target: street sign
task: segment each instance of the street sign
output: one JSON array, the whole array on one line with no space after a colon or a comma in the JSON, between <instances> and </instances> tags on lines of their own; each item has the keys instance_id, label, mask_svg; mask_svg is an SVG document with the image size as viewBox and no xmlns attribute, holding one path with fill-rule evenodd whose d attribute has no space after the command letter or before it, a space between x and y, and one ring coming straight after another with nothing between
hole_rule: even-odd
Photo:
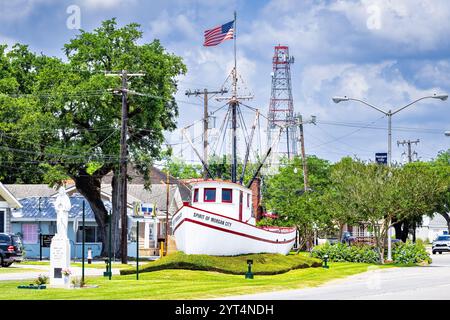
<instances>
[{"instance_id":1,"label":"street sign","mask_svg":"<svg viewBox=\"0 0 450 320\"><path fill-rule=\"evenodd\" d=\"M387 164L387 153L376 153L375 155L375 159L376 163L381 164Z\"/></svg>"}]
</instances>

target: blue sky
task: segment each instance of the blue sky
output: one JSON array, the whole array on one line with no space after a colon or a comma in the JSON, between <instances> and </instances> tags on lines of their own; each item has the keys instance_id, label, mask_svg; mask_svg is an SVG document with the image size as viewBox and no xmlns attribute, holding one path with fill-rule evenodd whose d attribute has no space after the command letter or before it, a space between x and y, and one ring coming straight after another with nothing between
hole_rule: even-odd
<instances>
[{"instance_id":1,"label":"blue sky","mask_svg":"<svg viewBox=\"0 0 450 320\"><path fill-rule=\"evenodd\" d=\"M273 46L279 44L288 45L295 60L291 70L295 112L303 113L304 119L316 114L319 124L305 126L306 152L334 161L345 155L355 155L363 159L374 159L374 152L385 152L387 148L386 118L379 119L383 115L357 102L334 104L330 97L337 95L346 95L367 101L386 110L398 108L417 98L435 93L450 93L450 2L446 0L394 0L312 1L278 0L268 1L183 0L151 1L127 0L14 0L0 0L0 42L10 44L17 42L29 44L33 51L62 57L62 45L79 32L66 27L67 7L75 5L80 8L81 28L89 31L98 26L102 20L116 16L120 25L132 22L139 22L144 33L143 43L159 38L169 52L182 56L188 67L188 74L180 79L178 99L180 110L179 127L185 126L202 117L201 99L195 97L187 98L183 93L188 89L219 89L233 65L233 41L228 41L215 47L207 48L202 46L204 30L232 20L235 9L238 15L238 69L255 98L249 104L267 113L270 95ZM450 103L429 99L412 106L393 117L393 160L402 161L403 148L397 147L396 140L421 139L415 149L421 159L427 160L450 146L450 138L444 137L443 130L450 130ZM183 156L191 160L196 160L189 147L184 146ZM174 143L181 140L178 131L167 137ZM211 99L211 110L222 104ZM372 122L378 129L360 128ZM196 137L202 128L198 125L191 134ZM267 125L262 121L263 130Z\"/></svg>"}]
</instances>

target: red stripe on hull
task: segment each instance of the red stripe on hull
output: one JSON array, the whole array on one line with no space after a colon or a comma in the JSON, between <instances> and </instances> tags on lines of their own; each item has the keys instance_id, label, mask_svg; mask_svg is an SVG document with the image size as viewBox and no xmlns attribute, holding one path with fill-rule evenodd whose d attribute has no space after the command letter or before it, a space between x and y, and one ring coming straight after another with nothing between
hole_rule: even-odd
<instances>
[{"instance_id":1,"label":"red stripe on hull","mask_svg":"<svg viewBox=\"0 0 450 320\"><path fill-rule=\"evenodd\" d=\"M280 231L284 231L282 232L277 231L265 230L261 227L257 227L248 223L229 217L216 213L207 210L194 207L190 205L184 205L173 215L172 220L173 221L175 217L184 207L188 207L192 209L202 211L211 214L238 222L257 229L259 230L263 230L269 232L280 234L287 233L289 233L295 230L295 228L283 227L279 227Z\"/></svg>"},{"instance_id":2,"label":"red stripe on hull","mask_svg":"<svg viewBox=\"0 0 450 320\"><path fill-rule=\"evenodd\" d=\"M187 222L191 222L197 224L214 229L225 232L233 234L244 237L250 238L254 240L272 243L275 244L285 244L291 242L295 240L295 238L285 241L277 241L269 240L253 236L239 232L234 231L211 225L198 221L193 220L189 218L185 218L176 226L173 232L175 234L176 230L186 221ZM265 231L267 232L267 230L259 229Z\"/></svg>"}]
</instances>

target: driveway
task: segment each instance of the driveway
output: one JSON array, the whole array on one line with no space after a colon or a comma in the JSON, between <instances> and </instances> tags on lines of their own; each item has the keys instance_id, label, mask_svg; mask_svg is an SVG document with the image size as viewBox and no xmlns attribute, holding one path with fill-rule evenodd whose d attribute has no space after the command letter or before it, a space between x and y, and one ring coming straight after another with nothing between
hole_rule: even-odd
<instances>
[{"instance_id":1,"label":"driveway","mask_svg":"<svg viewBox=\"0 0 450 320\"><path fill-rule=\"evenodd\" d=\"M378 269L374 267L368 272L333 281L318 287L293 290L227 297L223 299L244 300L311 300L376 300L380 299L387 300L395 300L412 299L416 300L433 299L450 299L450 253L445 253L441 255L432 255L433 262L430 266L420 267L410 267L386 269Z\"/></svg>"}]
</instances>

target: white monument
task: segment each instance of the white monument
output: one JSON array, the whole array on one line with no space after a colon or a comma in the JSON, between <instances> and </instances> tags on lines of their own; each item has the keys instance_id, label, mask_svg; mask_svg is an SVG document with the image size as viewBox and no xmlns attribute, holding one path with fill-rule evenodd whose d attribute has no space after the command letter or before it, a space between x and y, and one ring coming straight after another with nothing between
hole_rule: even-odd
<instances>
[{"instance_id":1,"label":"white monument","mask_svg":"<svg viewBox=\"0 0 450 320\"><path fill-rule=\"evenodd\" d=\"M70 199L65 192L65 188L61 186L58 191L58 195L55 201L54 205L57 216L57 233L52 239L50 249L50 285L57 287L70 287L70 275L66 275L66 274L70 267L70 242L67 235L68 220L68 216L71 206Z\"/></svg>"}]
</instances>

